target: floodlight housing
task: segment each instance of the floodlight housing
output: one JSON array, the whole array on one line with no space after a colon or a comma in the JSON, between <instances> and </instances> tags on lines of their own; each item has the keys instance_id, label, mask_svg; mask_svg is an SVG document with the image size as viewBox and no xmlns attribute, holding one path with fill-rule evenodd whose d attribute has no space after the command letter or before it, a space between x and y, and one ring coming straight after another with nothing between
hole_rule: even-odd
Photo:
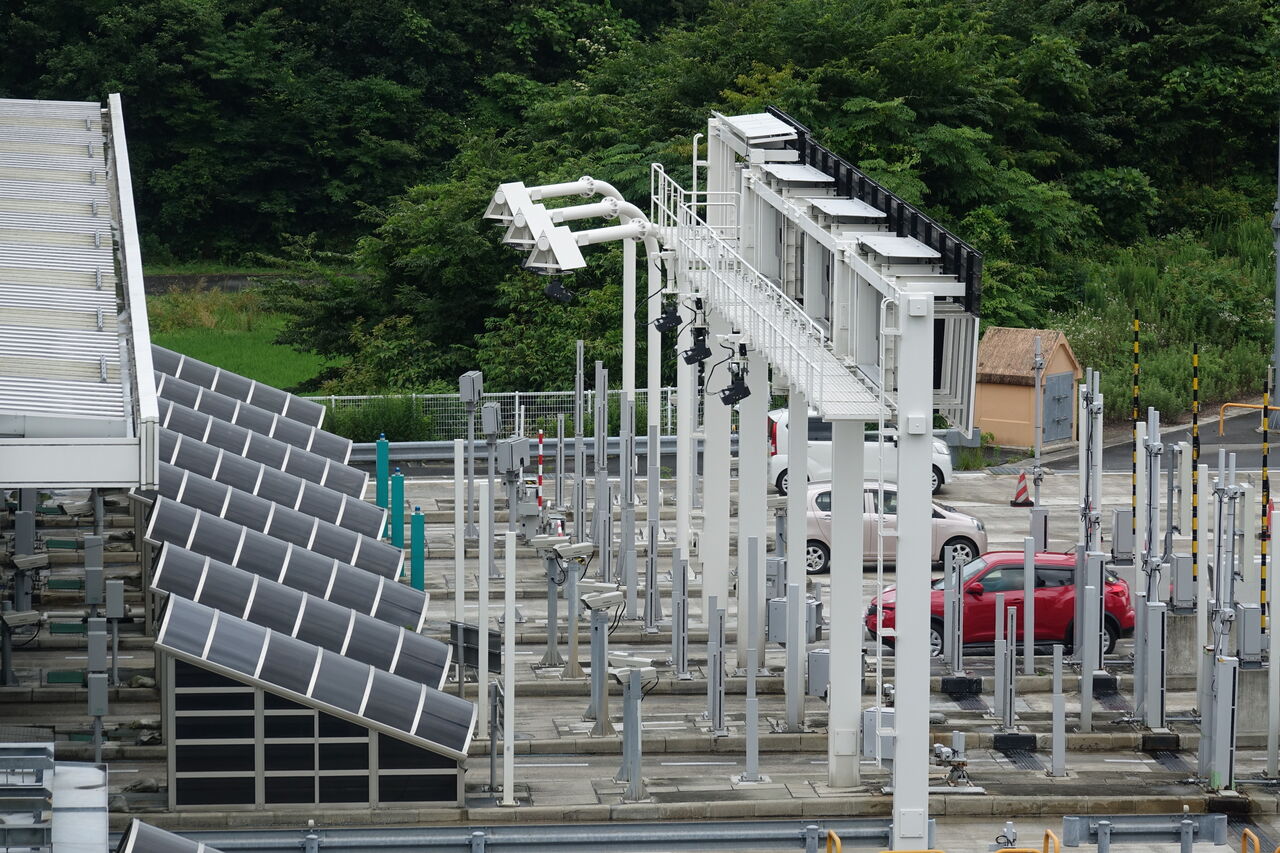
<instances>
[{"instance_id":1,"label":"floodlight housing","mask_svg":"<svg viewBox=\"0 0 1280 853\"><path fill-rule=\"evenodd\" d=\"M575 298L575 294L564 286L559 276L551 276L544 288L544 295L556 302L563 304L569 304L573 302Z\"/></svg>"},{"instance_id":2,"label":"floodlight housing","mask_svg":"<svg viewBox=\"0 0 1280 853\"><path fill-rule=\"evenodd\" d=\"M731 406L750 396L751 391L746 382L746 369L744 365L730 363L731 378L730 385L718 393L723 404Z\"/></svg>"},{"instance_id":3,"label":"floodlight housing","mask_svg":"<svg viewBox=\"0 0 1280 853\"><path fill-rule=\"evenodd\" d=\"M684 362L689 365L700 363L711 357L713 353L707 344L707 330L703 328L696 328L692 329L693 337L693 344L690 349L686 350L681 353Z\"/></svg>"},{"instance_id":4,"label":"floodlight housing","mask_svg":"<svg viewBox=\"0 0 1280 853\"><path fill-rule=\"evenodd\" d=\"M528 269L546 274L554 274L584 268L586 264L573 232L565 226L550 226L549 221L540 232L531 246L530 254L523 265Z\"/></svg>"},{"instance_id":5,"label":"floodlight housing","mask_svg":"<svg viewBox=\"0 0 1280 853\"><path fill-rule=\"evenodd\" d=\"M665 333L678 328L681 322L678 305L673 302L665 302L663 308L662 313L653 323L654 327L661 333Z\"/></svg>"}]
</instances>

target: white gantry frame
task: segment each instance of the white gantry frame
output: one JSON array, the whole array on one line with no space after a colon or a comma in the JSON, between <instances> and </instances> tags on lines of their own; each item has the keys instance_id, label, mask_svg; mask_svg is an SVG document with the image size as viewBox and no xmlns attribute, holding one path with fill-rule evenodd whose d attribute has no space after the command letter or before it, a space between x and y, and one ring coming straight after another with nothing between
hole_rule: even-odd
<instances>
[{"instance_id":1,"label":"white gantry frame","mask_svg":"<svg viewBox=\"0 0 1280 853\"><path fill-rule=\"evenodd\" d=\"M863 541L863 427L894 420L899 435L898 528L915 529L929 525L933 412L938 409L953 425L970 431L977 345L976 290L981 258L967 246L812 142L803 128L777 113L711 118L707 130L707 160L694 162L693 190L683 189L656 164L652 172L653 219L664 247L672 251L680 297L702 299L712 338L731 333L749 346L747 383L752 393L739 406L738 596L740 646L749 620L763 614L746 614L746 537L765 535L766 481L763 435L770 383L790 389L791 454L804 455L806 418L811 410L833 424L833 464L831 610L832 683L829 688L829 782L834 788L857 785L861 690L861 572ZM929 539L915 536L898 541L897 564L913 568L898 573L894 790L894 848L927 848L929 613ZM704 527L698 556L703 568L704 594L727 595L729 580L728 420L714 400L704 404ZM793 476L787 548L790 583L804 576L807 491ZM755 601L764 602L765 571L760 566ZM705 189L698 189L698 166L706 167ZM806 470L801 460L789 459L791 472Z\"/></svg>"}]
</instances>

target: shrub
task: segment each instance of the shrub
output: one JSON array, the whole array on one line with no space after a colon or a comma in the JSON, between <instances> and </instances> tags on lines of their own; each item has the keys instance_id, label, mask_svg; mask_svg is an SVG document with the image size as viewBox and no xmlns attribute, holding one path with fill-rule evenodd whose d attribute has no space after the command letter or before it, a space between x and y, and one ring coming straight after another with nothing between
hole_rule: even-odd
<instances>
[{"instance_id":1,"label":"shrub","mask_svg":"<svg viewBox=\"0 0 1280 853\"><path fill-rule=\"evenodd\" d=\"M358 442L375 442L383 432L390 441L423 441L432 439L432 418L422 413L419 405L413 397L383 397L368 399L358 407L332 408L325 422L326 429Z\"/></svg>"}]
</instances>

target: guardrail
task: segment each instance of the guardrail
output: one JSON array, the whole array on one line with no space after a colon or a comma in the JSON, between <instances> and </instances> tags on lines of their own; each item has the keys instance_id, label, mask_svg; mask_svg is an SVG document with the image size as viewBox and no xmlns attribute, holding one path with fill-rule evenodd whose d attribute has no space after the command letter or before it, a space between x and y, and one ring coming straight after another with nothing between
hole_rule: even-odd
<instances>
[{"instance_id":1,"label":"guardrail","mask_svg":"<svg viewBox=\"0 0 1280 853\"><path fill-rule=\"evenodd\" d=\"M425 441L421 442L391 442L390 447L390 459L394 462L417 461L448 461L454 458L454 441ZM376 459L376 443L355 443L348 464L374 463ZM676 436L660 436L659 453L672 456L676 451ZM544 457L554 457L559 442L554 438L545 438L543 444ZM621 452L621 440L617 437L611 437L607 440L606 449L609 454L615 456ZM647 453L648 445L647 436L636 436L635 445L637 453ZM486 446L483 440L478 438L476 442L477 459L483 461ZM594 454L595 444L594 438L584 438L584 448L589 455ZM567 437L564 441L566 457L573 453L575 439ZM531 438L531 451L537 452L536 438ZM731 437L731 449L737 446L737 435ZM700 439L695 445L695 453L701 445Z\"/></svg>"},{"instance_id":2,"label":"guardrail","mask_svg":"<svg viewBox=\"0 0 1280 853\"><path fill-rule=\"evenodd\" d=\"M1225 413L1228 408L1236 408L1254 410L1260 410L1264 407L1260 404L1226 403L1220 407L1219 420L1219 436L1224 435L1224 431L1225 425L1224 421ZM1280 411L1280 407L1272 406L1267 406L1268 411Z\"/></svg>"}]
</instances>

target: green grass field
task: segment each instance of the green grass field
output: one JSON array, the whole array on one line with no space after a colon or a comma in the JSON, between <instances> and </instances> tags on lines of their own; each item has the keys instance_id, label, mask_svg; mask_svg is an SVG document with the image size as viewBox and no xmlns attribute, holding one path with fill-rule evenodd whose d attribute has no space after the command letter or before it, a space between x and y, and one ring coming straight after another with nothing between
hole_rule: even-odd
<instances>
[{"instance_id":1,"label":"green grass field","mask_svg":"<svg viewBox=\"0 0 1280 853\"><path fill-rule=\"evenodd\" d=\"M317 374L331 363L316 355L300 353L288 347L276 345L272 341L285 323L286 316L262 310L258 295L252 291L229 293L217 291L174 292L148 298L148 311L153 341L157 344L275 387L289 389Z\"/></svg>"}]
</instances>

